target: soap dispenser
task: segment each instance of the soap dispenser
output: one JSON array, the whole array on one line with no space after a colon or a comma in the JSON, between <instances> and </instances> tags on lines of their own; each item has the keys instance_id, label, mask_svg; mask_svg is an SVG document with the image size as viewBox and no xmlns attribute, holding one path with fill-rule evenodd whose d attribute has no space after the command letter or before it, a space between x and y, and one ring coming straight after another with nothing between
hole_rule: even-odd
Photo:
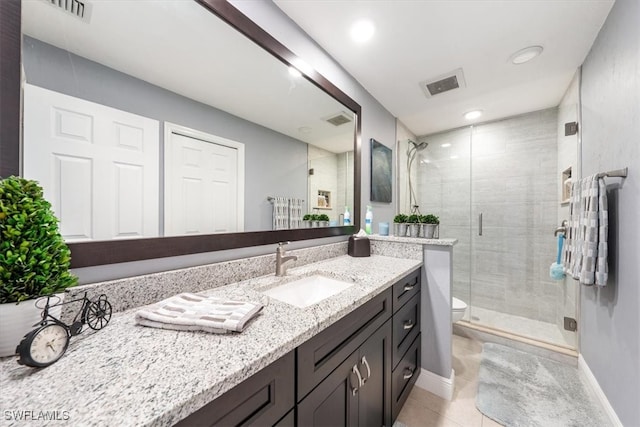
<instances>
[{"instance_id":1,"label":"soap dispenser","mask_svg":"<svg viewBox=\"0 0 640 427\"><path fill-rule=\"evenodd\" d=\"M367 205L367 211L365 217L365 230L366 234L371 235L372 233L372 228L373 216L372 207L369 205Z\"/></svg>"}]
</instances>

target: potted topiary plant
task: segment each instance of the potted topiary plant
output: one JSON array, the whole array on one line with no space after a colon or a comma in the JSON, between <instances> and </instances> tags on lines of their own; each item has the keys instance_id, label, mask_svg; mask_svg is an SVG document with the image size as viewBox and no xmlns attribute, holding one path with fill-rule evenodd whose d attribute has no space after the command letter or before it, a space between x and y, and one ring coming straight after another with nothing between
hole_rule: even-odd
<instances>
[{"instance_id":1,"label":"potted topiary plant","mask_svg":"<svg viewBox=\"0 0 640 427\"><path fill-rule=\"evenodd\" d=\"M408 218L407 222L409 223L408 228L410 237L419 237L420 227L420 219L419 215L415 214L411 214Z\"/></svg>"},{"instance_id":2,"label":"potted topiary plant","mask_svg":"<svg viewBox=\"0 0 640 427\"><path fill-rule=\"evenodd\" d=\"M303 217L303 227L306 228L311 228L312 226L312 214L305 214Z\"/></svg>"},{"instance_id":3,"label":"potted topiary plant","mask_svg":"<svg viewBox=\"0 0 640 427\"><path fill-rule=\"evenodd\" d=\"M13 355L22 337L34 327L41 319L41 308L35 307L35 302L39 297L56 294L62 294L66 288L77 284L77 278L70 273L70 252L58 230L58 221L52 212L50 203L44 199L42 188L34 181L14 176L0 180L0 357ZM57 306L58 312L52 315L59 317L61 307Z\"/></svg>"},{"instance_id":4,"label":"potted topiary plant","mask_svg":"<svg viewBox=\"0 0 640 427\"><path fill-rule=\"evenodd\" d=\"M319 214L318 216L319 226L322 227L328 227L329 225L330 220L328 215L326 214Z\"/></svg>"},{"instance_id":5,"label":"potted topiary plant","mask_svg":"<svg viewBox=\"0 0 640 427\"><path fill-rule=\"evenodd\" d=\"M423 237L428 238L438 238L439 217L433 214L429 214L424 217L423 232Z\"/></svg>"},{"instance_id":6,"label":"potted topiary plant","mask_svg":"<svg viewBox=\"0 0 640 427\"><path fill-rule=\"evenodd\" d=\"M404 237L407 235L407 222L408 218L407 215L403 214L397 214L394 218L394 234L395 236Z\"/></svg>"}]
</instances>

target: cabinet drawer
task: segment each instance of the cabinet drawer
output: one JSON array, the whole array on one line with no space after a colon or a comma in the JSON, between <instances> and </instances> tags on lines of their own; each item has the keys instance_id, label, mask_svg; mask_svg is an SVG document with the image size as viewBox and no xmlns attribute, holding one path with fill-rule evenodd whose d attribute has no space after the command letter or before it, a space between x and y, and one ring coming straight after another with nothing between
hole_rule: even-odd
<instances>
[{"instance_id":1,"label":"cabinet drawer","mask_svg":"<svg viewBox=\"0 0 640 427\"><path fill-rule=\"evenodd\" d=\"M405 353L420 332L420 293L418 293L393 315L393 346L392 363L394 368L398 364Z\"/></svg>"},{"instance_id":2,"label":"cabinet drawer","mask_svg":"<svg viewBox=\"0 0 640 427\"><path fill-rule=\"evenodd\" d=\"M394 313L415 295L420 291L421 279L421 269L418 269L394 284L393 287L393 311Z\"/></svg>"},{"instance_id":3,"label":"cabinet drawer","mask_svg":"<svg viewBox=\"0 0 640 427\"><path fill-rule=\"evenodd\" d=\"M297 379L298 389L297 402L305 396L363 343L367 338L390 318L392 313L392 292L389 288L356 310L350 313L297 348Z\"/></svg>"},{"instance_id":4,"label":"cabinet drawer","mask_svg":"<svg viewBox=\"0 0 640 427\"><path fill-rule=\"evenodd\" d=\"M393 421L395 421L420 373L420 358L421 354L420 345L420 334L409 348L392 374L392 415Z\"/></svg>"},{"instance_id":5,"label":"cabinet drawer","mask_svg":"<svg viewBox=\"0 0 640 427\"><path fill-rule=\"evenodd\" d=\"M295 371L294 351L293 351L278 360L227 392L176 424L176 426L241 426L272 426L293 408L295 404Z\"/></svg>"}]
</instances>

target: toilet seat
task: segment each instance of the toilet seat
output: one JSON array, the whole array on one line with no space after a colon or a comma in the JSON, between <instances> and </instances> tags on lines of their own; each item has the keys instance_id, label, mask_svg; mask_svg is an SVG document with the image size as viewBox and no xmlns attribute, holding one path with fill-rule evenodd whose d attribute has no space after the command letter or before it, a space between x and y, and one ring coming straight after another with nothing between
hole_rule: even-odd
<instances>
[{"instance_id":1,"label":"toilet seat","mask_svg":"<svg viewBox=\"0 0 640 427\"><path fill-rule=\"evenodd\" d=\"M465 311L467 308L467 304L463 301L455 297L452 297L452 311Z\"/></svg>"}]
</instances>

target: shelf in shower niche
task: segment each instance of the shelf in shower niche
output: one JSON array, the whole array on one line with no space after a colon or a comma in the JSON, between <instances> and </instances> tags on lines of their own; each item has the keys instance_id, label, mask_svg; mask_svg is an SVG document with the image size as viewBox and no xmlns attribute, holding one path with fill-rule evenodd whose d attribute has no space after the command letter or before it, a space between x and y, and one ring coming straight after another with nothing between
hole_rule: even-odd
<instances>
[{"instance_id":1,"label":"shelf in shower niche","mask_svg":"<svg viewBox=\"0 0 640 427\"><path fill-rule=\"evenodd\" d=\"M334 208L327 206L323 206L325 207L314 207L311 209L326 210L331 210Z\"/></svg>"}]
</instances>

